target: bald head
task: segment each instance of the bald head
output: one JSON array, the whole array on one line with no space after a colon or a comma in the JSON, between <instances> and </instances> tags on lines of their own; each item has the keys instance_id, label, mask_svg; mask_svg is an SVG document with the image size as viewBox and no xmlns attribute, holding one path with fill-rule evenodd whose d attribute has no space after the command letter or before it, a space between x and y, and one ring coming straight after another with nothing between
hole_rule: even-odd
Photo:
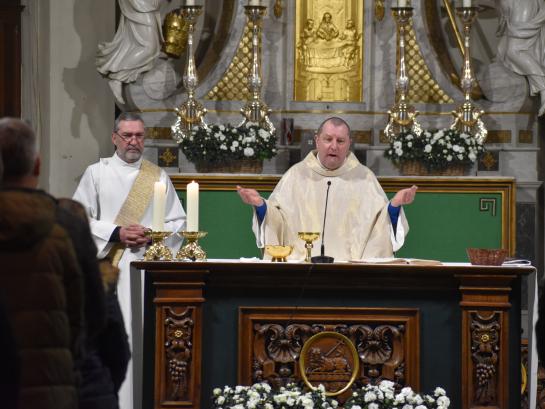
<instances>
[{"instance_id":1,"label":"bald head","mask_svg":"<svg viewBox=\"0 0 545 409\"><path fill-rule=\"evenodd\" d=\"M39 174L39 161L37 153L37 148L36 137L33 130L28 124L21 120L16 118L2 118L0 121L0 151L4 169L2 180L2 185L18 184L22 181L28 182L28 178L34 178L37 186L37 177ZM31 187L26 183L22 183L26 186Z\"/></svg>"}]
</instances>

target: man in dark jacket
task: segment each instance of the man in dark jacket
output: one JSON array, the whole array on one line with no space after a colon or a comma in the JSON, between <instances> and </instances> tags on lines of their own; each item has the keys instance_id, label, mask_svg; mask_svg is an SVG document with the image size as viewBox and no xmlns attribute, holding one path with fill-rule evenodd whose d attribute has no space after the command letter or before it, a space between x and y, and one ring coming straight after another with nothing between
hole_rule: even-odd
<instances>
[{"instance_id":1,"label":"man in dark jacket","mask_svg":"<svg viewBox=\"0 0 545 409\"><path fill-rule=\"evenodd\" d=\"M27 125L17 119L0 119L0 150L4 164L3 188L0 193L0 297L3 301L18 350L20 366L20 384L19 409L30 409L77 408L78 402L73 358L79 348L83 324L82 275L71 240L64 229L57 222L57 205L52 197L36 189L40 163L37 153L35 135ZM18 188L9 188L16 179L19 183Z\"/></svg>"}]
</instances>

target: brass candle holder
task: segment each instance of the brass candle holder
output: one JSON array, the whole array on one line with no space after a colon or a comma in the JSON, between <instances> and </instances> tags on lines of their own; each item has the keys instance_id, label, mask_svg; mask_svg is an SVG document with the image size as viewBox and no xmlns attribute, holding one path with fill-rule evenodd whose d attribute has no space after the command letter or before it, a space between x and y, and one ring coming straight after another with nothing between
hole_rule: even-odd
<instances>
[{"instance_id":1,"label":"brass candle holder","mask_svg":"<svg viewBox=\"0 0 545 409\"><path fill-rule=\"evenodd\" d=\"M155 231L149 231L146 233L152 240L152 244L146 251L144 255L144 261L151 261L160 260L171 261L172 259L172 253L170 249L164 244L164 239L170 236L173 232Z\"/></svg>"},{"instance_id":2,"label":"brass candle holder","mask_svg":"<svg viewBox=\"0 0 545 409\"><path fill-rule=\"evenodd\" d=\"M396 86L395 85L396 95L396 102L392 108L388 111L388 122L384 130L386 137L391 141L397 134L411 130L415 135L419 136L422 132L422 128L416 119L419 113L413 106L408 103L407 98L409 87L409 78L407 72L405 58L405 32L408 25L413 14L413 7L392 7L392 13L396 21L398 36L399 62L397 69Z\"/></svg>"},{"instance_id":3,"label":"brass candle holder","mask_svg":"<svg viewBox=\"0 0 545 409\"><path fill-rule=\"evenodd\" d=\"M201 231L197 232L183 231L179 234L188 242L182 246L176 255L176 259L184 260L197 261L206 261L207 256L205 251L198 245L198 240L206 236L208 232Z\"/></svg>"},{"instance_id":4,"label":"brass candle holder","mask_svg":"<svg viewBox=\"0 0 545 409\"><path fill-rule=\"evenodd\" d=\"M252 94L252 99L245 104L241 109L241 113L244 118L239 127L248 122L256 123L260 125L271 133L275 133L275 128L269 118L271 111L265 103L261 99L261 89L262 85L261 72L261 63L260 40L262 19L265 14L267 6L258 6L248 5L243 7L245 8L245 13L252 24L252 69L249 78L249 88Z\"/></svg>"},{"instance_id":5,"label":"brass candle holder","mask_svg":"<svg viewBox=\"0 0 545 409\"><path fill-rule=\"evenodd\" d=\"M484 111L474 105L471 99L471 93L476 82L472 68L470 50L470 37L472 25L478 13L478 7L457 7L456 11L463 23L464 43L464 59L462 72L462 76L460 80L460 85L464 95L464 101L456 110L452 112L454 119L451 129L456 129L461 132L469 134L476 138L480 143L484 143L487 136L487 131L481 118L484 113Z\"/></svg>"},{"instance_id":6,"label":"brass candle holder","mask_svg":"<svg viewBox=\"0 0 545 409\"><path fill-rule=\"evenodd\" d=\"M193 126L197 125L205 127L204 115L208 112L201 103L195 99L195 93L198 83L198 79L194 55L193 37L194 33L194 26L197 18L202 12L202 6L181 6L181 15L188 28L187 31L187 55L186 68L183 77L183 83L188 93L188 98L180 107L176 108L177 118L175 124L171 127L173 135L179 144L184 138L189 137Z\"/></svg>"},{"instance_id":7,"label":"brass candle holder","mask_svg":"<svg viewBox=\"0 0 545 409\"><path fill-rule=\"evenodd\" d=\"M319 238L320 234L319 232L298 232L298 237L304 241L305 241L306 254L305 261L306 262L310 263L311 261L312 250L314 241Z\"/></svg>"}]
</instances>

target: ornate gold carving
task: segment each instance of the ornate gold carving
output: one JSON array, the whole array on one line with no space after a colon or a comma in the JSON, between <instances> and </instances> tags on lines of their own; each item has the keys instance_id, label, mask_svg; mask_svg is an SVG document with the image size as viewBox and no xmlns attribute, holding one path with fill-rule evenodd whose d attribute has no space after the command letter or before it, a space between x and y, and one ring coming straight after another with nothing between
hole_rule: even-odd
<instances>
[{"instance_id":1,"label":"ornate gold carving","mask_svg":"<svg viewBox=\"0 0 545 409\"><path fill-rule=\"evenodd\" d=\"M497 161L494 154L492 152L486 151L480 161L480 163L482 163L486 170L493 170L496 166L497 168Z\"/></svg>"},{"instance_id":2,"label":"ornate gold carving","mask_svg":"<svg viewBox=\"0 0 545 409\"><path fill-rule=\"evenodd\" d=\"M474 376L475 394L474 399L477 404L486 406L497 403L498 368L500 347L501 313L497 312L493 312L488 316L484 316L476 312L471 314L471 340L472 361L474 365Z\"/></svg>"},{"instance_id":3,"label":"ornate gold carving","mask_svg":"<svg viewBox=\"0 0 545 409\"><path fill-rule=\"evenodd\" d=\"M164 311L166 318L164 323L165 331L165 349L167 374L168 396L168 400L177 401L188 399L188 386L191 375L190 367L193 349L193 339L192 341L194 323L193 314L193 308L189 307L180 313L176 313L171 307L165 307Z\"/></svg>"},{"instance_id":4,"label":"ornate gold carving","mask_svg":"<svg viewBox=\"0 0 545 409\"><path fill-rule=\"evenodd\" d=\"M384 0L375 0L374 9L375 21L379 21L379 22L383 20L385 15L385 11Z\"/></svg>"},{"instance_id":5,"label":"ornate gold carving","mask_svg":"<svg viewBox=\"0 0 545 409\"><path fill-rule=\"evenodd\" d=\"M276 18L281 18L283 13L283 5L282 0L276 0L274 6L273 5L274 14Z\"/></svg>"},{"instance_id":6,"label":"ornate gold carving","mask_svg":"<svg viewBox=\"0 0 545 409\"><path fill-rule=\"evenodd\" d=\"M207 94L206 99L213 100L247 100L251 98L251 93L248 87L248 81L252 66L252 41L253 25L251 21L247 21L242 37L235 55L223 77ZM261 36L260 41L259 47L261 47Z\"/></svg>"},{"instance_id":7,"label":"ornate gold carving","mask_svg":"<svg viewBox=\"0 0 545 409\"><path fill-rule=\"evenodd\" d=\"M159 158L164 164L164 166L168 167L177 160L177 156L172 152L171 148L165 148L162 154L158 156L160 157Z\"/></svg>"},{"instance_id":8,"label":"ornate gold carving","mask_svg":"<svg viewBox=\"0 0 545 409\"><path fill-rule=\"evenodd\" d=\"M341 394L348 390L357 378L359 369L359 356L352 342L345 336L336 332L324 331L313 336L305 342L300 356L299 365L300 372L304 382L310 389L315 390L320 384L325 386L326 396L336 396Z\"/></svg>"},{"instance_id":9,"label":"ornate gold carving","mask_svg":"<svg viewBox=\"0 0 545 409\"><path fill-rule=\"evenodd\" d=\"M424 59L420 50L412 23L405 32L406 50L405 60L408 68L408 73L411 81L407 95L408 101L415 103L438 103L440 104L453 103L454 101L439 85L434 78Z\"/></svg>"},{"instance_id":10,"label":"ornate gold carving","mask_svg":"<svg viewBox=\"0 0 545 409\"><path fill-rule=\"evenodd\" d=\"M172 139L172 132L170 127L166 128L167 127L147 127L146 130L146 138L149 139Z\"/></svg>"},{"instance_id":11,"label":"ornate gold carving","mask_svg":"<svg viewBox=\"0 0 545 409\"><path fill-rule=\"evenodd\" d=\"M296 5L295 44L295 71L294 99L298 101L345 101L358 102L362 101L363 15L363 8L358 0L353 0L345 7L337 7L334 14L330 0L316 0L311 2L304 0L297 0Z\"/></svg>"},{"instance_id":12,"label":"ornate gold carving","mask_svg":"<svg viewBox=\"0 0 545 409\"><path fill-rule=\"evenodd\" d=\"M181 16L179 8L168 13L165 17L162 30L163 30L164 44L163 42L162 50L171 57L175 58L179 58L186 48L187 32L188 27Z\"/></svg>"},{"instance_id":13,"label":"ornate gold carving","mask_svg":"<svg viewBox=\"0 0 545 409\"><path fill-rule=\"evenodd\" d=\"M512 137L511 131L509 130L490 130L489 132L488 130L488 135L486 141L487 144L498 143L511 143Z\"/></svg>"},{"instance_id":14,"label":"ornate gold carving","mask_svg":"<svg viewBox=\"0 0 545 409\"><path fill-rule=\"evenodd\" d=\"M352 130L351 134L352 138L353 143L371 144L372 142L372 131L370 130Z\"/></svg>"},{"instance_id":15,"label":"ornate gold carving","mask_svg":"<svg viewBox=\"0 0 545 409\"><path fill-rule=\"evenodd\" d=\"M533 132L530 130L519 130L518 142L520 143L527 144L532 144L533 142Z\"/></svg>"}]
</instances>

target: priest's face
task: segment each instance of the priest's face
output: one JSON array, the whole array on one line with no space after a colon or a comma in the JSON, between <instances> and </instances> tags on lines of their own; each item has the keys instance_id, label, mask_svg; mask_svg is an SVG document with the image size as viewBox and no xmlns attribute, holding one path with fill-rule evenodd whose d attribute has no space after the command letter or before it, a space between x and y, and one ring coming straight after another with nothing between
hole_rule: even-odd
<instances>
[{"instance_id":1,"label":"priest's face","mask_svg":"<svg viewBox=\"0 0 545 409\"><path fill-rule=\"evenodd\" d=\"M132 163L138 161L142 155L144 148L144 139L145 131L144 124L138 120L132 121L120 121L118 130L112 134L112 141L116 148L117 155L123 160L128 163Z\"/></svg>"},{"instance_id":2,"label":"priest's face","mask_svg":"<svg viewBox=\"0 0 545 409\"><path fill-rule=\"evenodd\" d=\"M322 128L321 133L315 136L315 141L319 159L322 165L331 170L339 168L344 162L349 152L350 144L351 142L348 128L344 125L335 125L330 122L326 122Z\"/></svg>"}]
</instances>

